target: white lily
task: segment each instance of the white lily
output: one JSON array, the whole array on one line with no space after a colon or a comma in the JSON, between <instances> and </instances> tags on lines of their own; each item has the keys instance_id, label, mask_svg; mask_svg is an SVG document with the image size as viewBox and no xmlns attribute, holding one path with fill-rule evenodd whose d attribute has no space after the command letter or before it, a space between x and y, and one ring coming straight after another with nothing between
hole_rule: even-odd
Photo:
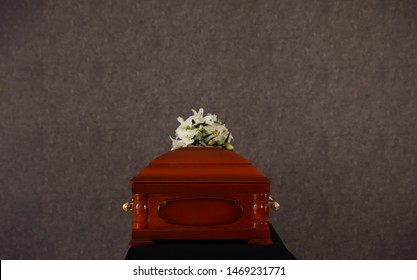
<instances>
[{"instance_id":1,"label":"white lily","mask_svg":"<svg viewBox=\"0 0 417 280\"><path fill-rule=\"evenodd\" d=\"M188 117L185 121L182 117L178 117L177 119L179 123L180 121L180 126L176 129L184 129L182 130L192 129L193 123L193 118L194 120L193 116Z\"/></svg>"},{"instance_id":2,"label":"white lily","mask_svg":"<svg viewBox=\"0 0 417 280\"><path fill-rule=\"evenodd\" d=\"M171 151L172 150L180 148L185 147L188 145L183 141L185 140L178 139L174 139L171 137L170 137L172 141L172 147Z\"/></svg>"},{"instance_id":3,"label":"white lily","mask_svg":"<svg viewBox=\"0 0 417 280\"><path fill-rule=\"evenodd\" d=\"M192 108L193 114L185 120L179 116L177 119L180 124L175 132L176 138L174 139L170 136L173 145L172 150L192 145L215 146L221 146L229 150L233 150L234 148L230 143L233 139L232 135L226 127L224 123L217 119L217 115L208 114L205 117L203 108L199 108L198 112Z\"/></svg>"},{"instance_id":4,"label":"white lily","mask_svg":"<svg viewBox=\"0 0 417 280\"><path fill-rule=\"evenodd\" d=\"M178 138L182 140L187 144L192 144L194 141L194 137L197 136L198 132L199 132L198 129L194 129L184 130L181 129L176 132Z\"/></svg>"},{"instance_id":5,"label":"white lily","mask_svg":"<svg viewBox=\"0 0 417 280\"><path fill-rule=\"evenodd\" d=\"M208 115L204 117L204 120L207 125L213 125L217 120L217 116L215 115L211 115L213 114L208 113Z\"/></svg>"},{"instance_id":6,"label":"white lily","mask_svg":"<svg viewBox=\"0 0 417 280\"><path fill-rule=\"evenodd\" d=\"M205 119L203 116L204 110L203 108L200 108L198 112L196 110L192 109L194 115L192 116L192 120L193 119L195 124L200 124L204 123Z\"/></svg>"},{"instance_id":7,"label":"white lily","mask_svg":"<svg viewBox=\"0 0 417 280\"><path fill-rule=\"evenodd\" d=\"M205 129L206 133L212 135L208 138L211 140L218 142L224 143L226 139L229 134L229 132L225 125L223 124L212 124L214 125L206 126Z\"/></svg>"},{"instance_id":8,"label":"white lily","mask_svg":"<svg viewBox=\"0 0 417 280\"><path fill-rule=\"evenodd\" d=\"M181 138L181 139L184 138L179 136L182 135L188 131L193 129L193 117L190 116L190 117L185 120L181 117L178 117L177 119L180 123L180 124L176 130L175 133L176 131L177 136Z\"/></svg>"}]
</instances>

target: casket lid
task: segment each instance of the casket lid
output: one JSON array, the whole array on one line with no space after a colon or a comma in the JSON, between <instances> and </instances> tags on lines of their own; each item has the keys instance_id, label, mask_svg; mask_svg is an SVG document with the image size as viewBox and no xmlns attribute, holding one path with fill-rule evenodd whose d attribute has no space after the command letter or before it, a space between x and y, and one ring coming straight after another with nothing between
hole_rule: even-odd
<instances>
[{"instance_id":1,"label":"casket lid","mask_svg":"<svg viewBox=\"0 0 417 280\"><path fill-rule=\"evenodd\" d=\"M178 149L165 153L153 160L133 178L131 179L131 183L213 183L217 182L238 183L270 183L269 179L267 178L246 159L238 154L219 147L187 147Z\"/></svg>"}]
</instances>

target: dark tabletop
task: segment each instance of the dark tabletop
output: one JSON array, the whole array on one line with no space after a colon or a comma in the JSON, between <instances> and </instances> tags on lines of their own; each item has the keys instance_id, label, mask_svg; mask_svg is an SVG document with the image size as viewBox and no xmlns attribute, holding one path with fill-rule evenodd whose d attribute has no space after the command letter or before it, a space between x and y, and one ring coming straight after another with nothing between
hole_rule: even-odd
<instances>
[{"instance_id":1,"label":"dark tabletop","mask_svg":"<svg viewBox=\"0 0 417 280\"><path fill-rule=\"evenodd\" d=\"M249 244L244 240L155 240L153 245L149 245L133 246L129 248L125 258L127 260L217 260L293 260L297 258L287 249L272 225L270 225L272 245L257 245Z\"/></svg>"}]
</instances>

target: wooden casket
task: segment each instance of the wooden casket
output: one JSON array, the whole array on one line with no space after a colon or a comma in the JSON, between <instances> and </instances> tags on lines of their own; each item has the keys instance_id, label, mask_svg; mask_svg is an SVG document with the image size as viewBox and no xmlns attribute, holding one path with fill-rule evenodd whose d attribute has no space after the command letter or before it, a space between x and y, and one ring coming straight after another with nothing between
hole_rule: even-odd
<instances>
[{"instance_id":1,"label":"wooden casket","mask_svg":"<svg viewBox=\"0 0 417 280\"><path fill-rule=\"evenodd\" d=\"M236 153L217 147L185 147L168 152L153 160L131 180L133 200L122 205L125 211L132 210L133 216L131 245L152 244L154 240L203 239L239 239L246 240L252 244L271 244L268 218L269 214L269 208L278 208L279 204L269 199L270 181L246 159Z\"/></svg>"}]
</instances>

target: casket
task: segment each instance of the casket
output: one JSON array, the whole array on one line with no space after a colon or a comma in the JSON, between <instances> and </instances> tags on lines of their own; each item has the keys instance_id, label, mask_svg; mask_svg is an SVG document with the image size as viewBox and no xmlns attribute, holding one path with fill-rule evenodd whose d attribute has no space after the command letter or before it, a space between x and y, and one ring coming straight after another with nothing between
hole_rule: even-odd
<instances>
[{"instance_id":1,"label":"casket","mask_svg":"<svg viewBox=\"0 0 417 280\"><path fill-rule=\"evenodd\" d=\"M270 181L246 159L235 152L216 147L187 147L178 149L165 153L153 160L131 180L133 200L122 205L125 211L132 210L133 214L131 245L151 244L156 240L201 239L241 239L253 244L271 244L268 216L270 208L278 208L278 204L270 200Z\"/></svg>"}]
</instances>

